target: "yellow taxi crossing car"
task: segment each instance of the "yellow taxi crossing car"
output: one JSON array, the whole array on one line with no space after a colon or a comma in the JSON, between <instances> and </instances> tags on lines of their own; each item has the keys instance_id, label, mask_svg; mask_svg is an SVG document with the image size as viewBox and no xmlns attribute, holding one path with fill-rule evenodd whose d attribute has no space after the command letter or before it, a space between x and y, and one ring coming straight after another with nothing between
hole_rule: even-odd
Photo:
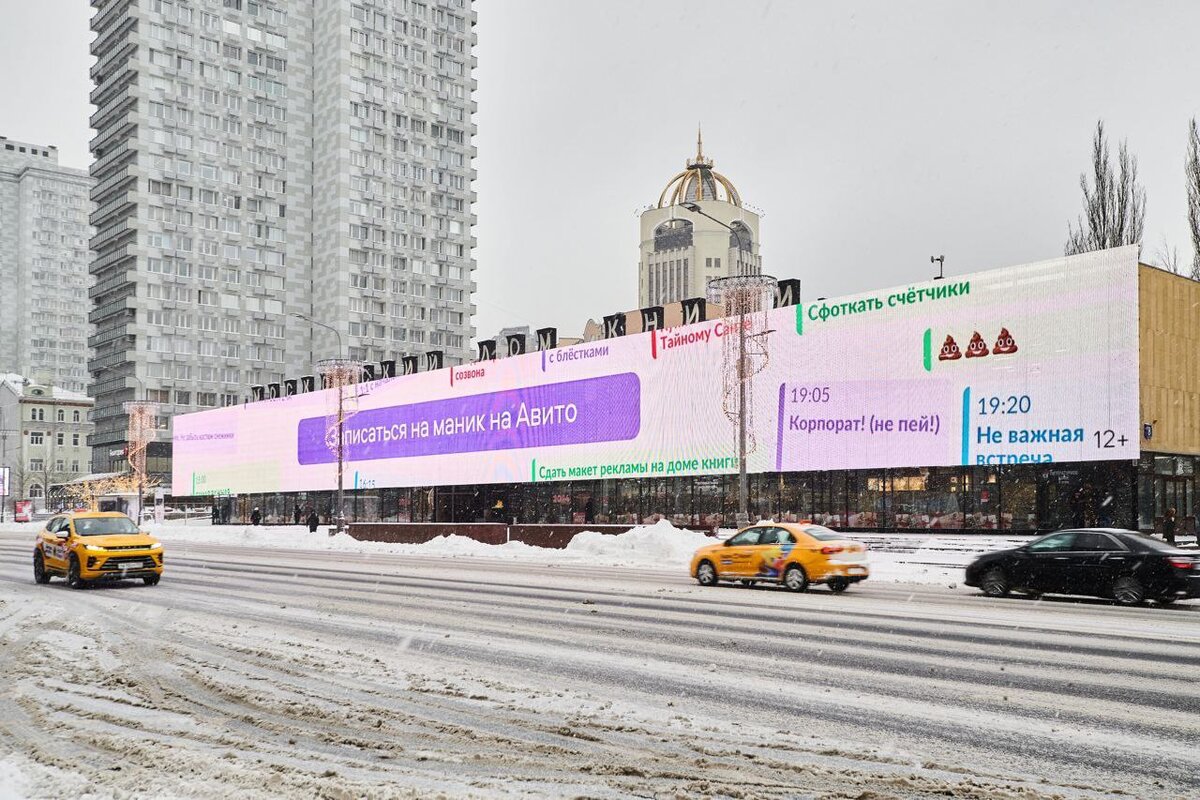
<instances>
[{"instance_id":1,"label":"yellow taxi crossing car","mask_svg":"<svg viewBox=\"0 0 1200 800\"><path fill-rule=\"evenodd\" d=\"M158 584L163 570L163 548L161 543L143 531L126 515L113 512L73 512L52 517L38 536L33 556L34 578L38 584L48 583L53 576L64 577L71 588L83 588L88 582L140 578L148 585Z\"/></svg>"},{"instance_id":2,"label":"yellow taxi crossing car","mask_svg":"<svg viewBox=\"0 0 1200 800\"><path fill-rule=\"evenodd\" d=\"M690 573L701 585L711 586L723 581L764 582L778 583L793 591L804 592L813 584L825 584L832 592L840 592L869 576L866 545L820 525L808 523L768 523L764 522L741 530L722 543L702 547L692 557Z\"/></svg>"}]
</instances>

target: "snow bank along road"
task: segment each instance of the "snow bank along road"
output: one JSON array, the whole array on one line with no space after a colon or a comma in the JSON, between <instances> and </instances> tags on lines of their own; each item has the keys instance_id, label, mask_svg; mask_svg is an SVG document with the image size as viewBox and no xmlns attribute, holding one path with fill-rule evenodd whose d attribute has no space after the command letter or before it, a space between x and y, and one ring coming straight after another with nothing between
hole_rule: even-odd
<instances>
[{"instance_id":1,"label":"snow bank along road","mask_svg":"<svg viewBox=\"0 0 1200 800\"><path fill-rule=\"evenodd\" d=\"M247 797L844 797L905 798L1196 797L1200 756L1200 602L1172 608L1119 609L1098 602L991 600L964 589L868 583L837 597L819 588L800 596L773 589L698 588L682 573L478 559L277 550L193 544L172 547L161 586L132 583L80 591L31 583L30 535L0 534L0 795Z\"/></svg>"}]
</instances>

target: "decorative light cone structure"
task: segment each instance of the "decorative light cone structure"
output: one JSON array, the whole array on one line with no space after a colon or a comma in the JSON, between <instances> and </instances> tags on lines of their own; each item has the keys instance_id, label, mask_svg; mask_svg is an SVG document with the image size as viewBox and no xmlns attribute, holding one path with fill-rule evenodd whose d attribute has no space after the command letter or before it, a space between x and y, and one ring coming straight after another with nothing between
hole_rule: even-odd
<instances>
[{"instance_id":1,"label":"decorative light cone structure","mask_svg":"<svg viewBox=\"0 0 1200 800\"><path fill-rule=\"evenodd\" d=\"M734 320L738 335L723 337L722 354L723 366L722 409L734 427L739 464L738 511L736 522L739 527L749 524L747 457L758 446L753 431L753 378L768 365L768 312L773 308L777 282L772 276L757 274L741 274L713 279L708 283L707 301L722 307L725 318Z\"/></svg>"},{"instance_id":2,"label":"decorative light cone structure","mask_svg":"<svg viewBox=\"0 0 1200 800\"><path fill-rule=\"evenodd\" d=\"M123 403L123 409L128 419L126 440L127 444L127 460L136 479L138 488L137 521L140 526L143 510L148 444L156 438L159 412L159 404L155 402L135 400Z\"/></svg>"},{"instance_id":3,"label":"decorative light cone structure","mask_svg":"<svg viewBox=\"0 0 1200 800\"><path fill-rule=\"evenodd\" d=\"M358 388L362 375L363 363L358 360L346 358L332 358L318 362L317 369L322 378L322 384L328 391L328 406L326 416L325 443L335 457L337 466L336 533L345 533L346 523L344 509L344 478L345 444L344 428L347 420L357 412Z\"/></svg>"}]
</instances>

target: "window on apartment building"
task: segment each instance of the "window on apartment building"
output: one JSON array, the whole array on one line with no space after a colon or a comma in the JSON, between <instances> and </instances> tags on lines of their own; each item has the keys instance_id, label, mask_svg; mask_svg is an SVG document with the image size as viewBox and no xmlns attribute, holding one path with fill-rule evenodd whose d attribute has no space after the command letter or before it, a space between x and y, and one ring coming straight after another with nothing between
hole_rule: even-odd
<instances>
[{"instance_id":1,"label":"window on apartment building","mask_svg":"<svg viewBox=\"0 0 1200 800\"><path fill-rule=\"evenodd\" d=\"M44 433L41 431L31 431L29 435L30 441L30 445L39 446L43 444L44 440Z\"/></svg>"},{"instance_id":2,"label":"window on apartment building","mask_svg":"<svg viewBox=\"0 0 1200 800\"><path fill-rule=\"evenodd\" d=\"M35 472L41 472L44 468L44 460L40 458L32 458L29 462L29 470ZM30 496L40 496L40 489L41 487L36 484L30 487ZM35 489L39 493L35 495Z\"/></svg>"}]
</instances>

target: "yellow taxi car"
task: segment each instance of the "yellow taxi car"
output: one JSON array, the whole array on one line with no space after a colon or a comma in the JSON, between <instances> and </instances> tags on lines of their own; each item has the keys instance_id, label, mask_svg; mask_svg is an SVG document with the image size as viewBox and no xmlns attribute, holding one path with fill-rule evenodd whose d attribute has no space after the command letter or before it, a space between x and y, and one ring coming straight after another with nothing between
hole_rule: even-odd
<instances>
[{"instance_id":1,"label":"yellow taxi car","mask_svg":"<svg viewBox=\"0 0 1200 800\"><path fill-rule=\"evenodd\" d=\"M159 583L163 568L163 545L139 528L127 515L114 512L71 512L52 517L38 536L33 556L34 578L38 584L48 583L52 576L64 577L71 588L83 588L88 582L140 577L147 586Z\"/></svg>"},{"instance_id":2,"label":"yellow taxi car","mask_svg":"<svg viewBox=\"0 0 1200 800\"><path fill-rule=\"evenodd\" d=\"M768 582L781 584L791 591L804 592L813 584L825 584L832 592L842 592L852 584L866 579L869 575L865 544L847 538L831 529L811 523L760 523L739 531L724 542L700 548L692 557L690 573L702 586L713 586L721 581Z\"/></svg>"}]
</instances>

